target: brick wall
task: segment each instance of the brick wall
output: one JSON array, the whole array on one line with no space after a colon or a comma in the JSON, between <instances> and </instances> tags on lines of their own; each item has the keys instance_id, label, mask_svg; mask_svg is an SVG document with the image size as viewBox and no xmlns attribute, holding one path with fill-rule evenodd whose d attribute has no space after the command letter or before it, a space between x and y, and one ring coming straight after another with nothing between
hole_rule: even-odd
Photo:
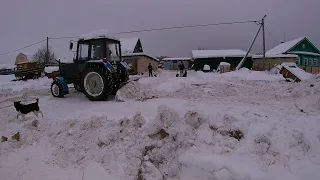
<instances>
[{"instance_id":1,"label":"brick wall","mask_svg":"<svg viewBox=\"0 0 320 180\"><path fill-rule=\"evenodd\" d=\"M266 58L264 62L262 58L258 58L260 59L254 59L253 62L253 70L259 71L263 71L272 69L275 65L277 65L281 64L285 62L296 62L295 58Z\"/></svg>"}]
</instances>

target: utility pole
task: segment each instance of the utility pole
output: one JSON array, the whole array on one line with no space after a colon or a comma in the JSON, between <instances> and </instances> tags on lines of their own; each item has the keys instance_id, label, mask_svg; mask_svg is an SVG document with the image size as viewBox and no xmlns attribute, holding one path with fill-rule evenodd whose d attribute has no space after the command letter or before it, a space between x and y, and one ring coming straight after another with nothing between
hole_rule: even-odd
<instances>
[{"instance_id":1,"label":"utility pole","mask_svg":"<svg viewBox=\"0 0 320 180\"><path fill-rule=\"evenodd\" d=\"M49 62L49 56L50 58L49 51L49 37L47 37L46 51L46 62L43 63L45 64Z\"/></svg>"},{"instance_id":2,"label":"utility pole","mask_svg":"<svg viewBox=\"0 0 320 180\"><path fill-rule=\"evenodd\" d=\"M262 19L261 23L263 36L263 66L265 70L265 51L266 53L265 46L265 22L266 14Z\"/></svg>"},{"instance_id":3,"label":"utility pole","mask_svg":"<svg viewBox=\"0 0 320 180\"><path fill-rule=\"evenodd\" d=\"M241 68L245 61L247 57L251 50L252 46L253 46L255 41L256 41L256 39L258 36L262 27L262 25L260 25L260 26L254 38L254 39L251 44L247 52L246 53L246 54L237 66L236 69L237 70L239 70Z\"/></svg>"},{"instance_id":4,"label":"utility pole","mask_svg":"<svg viewBox=\"0 0 320 180\"><path fill-rule=\"evenodd\" d=\"M286 42L286 32L284 32L284 42Z\"/></svg>"}]
</instances>

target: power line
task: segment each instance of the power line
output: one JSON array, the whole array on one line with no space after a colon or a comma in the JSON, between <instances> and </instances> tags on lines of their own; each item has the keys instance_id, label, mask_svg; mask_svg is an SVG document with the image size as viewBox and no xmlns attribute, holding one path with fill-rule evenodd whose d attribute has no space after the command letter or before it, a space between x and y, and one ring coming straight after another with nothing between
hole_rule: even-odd
<instances>
[{"instance_id":1,"label":"power line","mask_svg":"<svg viewBox=\"0 0 320 180\"><path fill-rule=\"evenodd\" d=\"M78 37L80 36L77 36L73 37L50 37L49 39L55 40L64 39L73 39Z\"/></svg>"},{"instance_id":2,"label":"power line","mask_svg":"<svg viewBox=\"0 0 320 180\"><path fill-rule=\"evenodd\" d=\"M5 53L1 53L0 55L4 55L9 54L14 52L19 51L26 48L30 47L43 42L47 40L45 39L41 41L39 41L37 42L24 47L11 51Z\"/></svg>"},{"instance_id":3,"label":"power line","mask_svg":"<svg viewBox=\"0 0 320 180\"><path fill-rule=\"evenodd\" d=\"M186 28L203 27L209 26L224 25L238 24L251 23L256 23L260 21L240 21L238 22L232 22L220 23L206 24L192 25L180 26L168 27L160 28L150 29L138 30L130 31L120 32L117 34L123 34L134 33L141 32L158 31L163 30L180 29Z\"/></svg>"},{"instance_id":4,"label":"power line","mask_svg":"<svg viewBox=\"0 0 320 180\"><path fill-rule=\"evenodd\" d=\"M268 33L271 37L272 39L273 37L273 42L275 46L277 43L274 37L269 30L267 26L265 26L266 29Z\"/></svg>"},{"instance_id":5,"label":"power line","mask_svg":"<svg viewBox=\"0 0 320 180\"><path fill-rule=\"evenodd\" d=\"M127 31L116 33L119 34L125 34L141 32L159 31L164 30L180 29L187 28L204 27L211 26L224 25L241 24L248 23L252 23L259 24L259 21L254 21L250 20L252 21L245 21L227 22L217 23L203 24L193 25L179 26L167 27L161 28L147 29L139 30ZM5 53L1 53L0 55L4 55L12 53L29 47L33 46L42 42L46 41L46 39L43 40L18 49L13 51L10 51ZM69 37L52 37L47 39L51 39L54 40L65 39L72 39L80 37L78 36L71 36Z\"/></svg>"}]
</instances>

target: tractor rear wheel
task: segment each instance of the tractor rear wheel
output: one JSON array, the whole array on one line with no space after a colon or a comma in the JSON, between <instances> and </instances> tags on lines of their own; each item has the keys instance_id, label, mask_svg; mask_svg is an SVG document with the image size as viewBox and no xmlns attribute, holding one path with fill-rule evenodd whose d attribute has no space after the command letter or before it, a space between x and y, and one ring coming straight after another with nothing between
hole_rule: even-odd
<instances>
[{"instance_id":1,"label":"tractor rear wheel","mask_svg":"<svg viewBox=\"0 0 320 180\"><path fill-rule=\"evenodd\" d=\"M58 98L64 97L63 89L62 84L58 81L56 80L55 79L51 85L51 92L54 97L60 97Z\"/></svg>"},{"instance_id":2,"label":"tractor rear wheel","mask_svg":"<svg viewBox=\"0 0 320 180\"><path fill-rule=\"evenodd\" d=\"M109 82L113 80L108 78L112 77L108 75L108 72L105 72L102 68L96 67L89 67L84 71L83 76L82 82L83 84L83 92L89 100L94 101L102 101L107 99L110 94L112 87Z\"/></svg>"}]
</instances>

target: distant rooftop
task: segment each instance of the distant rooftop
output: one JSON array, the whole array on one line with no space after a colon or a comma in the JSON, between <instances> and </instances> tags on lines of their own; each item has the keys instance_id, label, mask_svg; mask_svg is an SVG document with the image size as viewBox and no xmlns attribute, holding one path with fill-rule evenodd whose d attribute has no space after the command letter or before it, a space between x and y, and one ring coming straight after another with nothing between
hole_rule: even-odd
<instances>
[{"instance_id":1,"label":"distant rooftop","mask_svg":"<svg viewBox=\"0 0 320 180\"><path fill-rule=\"evenodd\" d=\"M306 38L307 37L302 37L286 42L282 43L277 46L266 52L266 55L276 55L285 53L292 48L297 44Z\"/></svg>"},{"instance_id":2,"label":"distant rooftop","mask_svg":"<svg viewBox=\"0 0 320 180\"><path fill-rule=\"evenodd\" d=\"M136 46L139 40L139 38L137 37L131 37L129 38L120 38L121 46L121 50L123 54L132 53L133 53Z\"/></svg>"},{"instance_id":3,"label":"distant rooftop","mask_svg":"<svg viewBox=\"0 0 320 180\"><path fill-rule=\"evenodd\" d=\"M244 57L246 53L247 52L237 49L228 49L224 50L194 50L192 51L192 55L194 59L197 58L202 58L219 57ZM251 57L253 55L249 53L248 56L249 57Z\"/></svg>"},{"instance_id":4,"label":"distant rooftop","mask_svg":"<svg viewBox=\"0 0 320 180\"><path fill-rule=\"evenodd\" d=\"M179 61L187 61L193 59L190 57L172 57L168 58L165 58L161 60L164 61L176 61L174 60Z\"/></svg>"}]
</instances>

